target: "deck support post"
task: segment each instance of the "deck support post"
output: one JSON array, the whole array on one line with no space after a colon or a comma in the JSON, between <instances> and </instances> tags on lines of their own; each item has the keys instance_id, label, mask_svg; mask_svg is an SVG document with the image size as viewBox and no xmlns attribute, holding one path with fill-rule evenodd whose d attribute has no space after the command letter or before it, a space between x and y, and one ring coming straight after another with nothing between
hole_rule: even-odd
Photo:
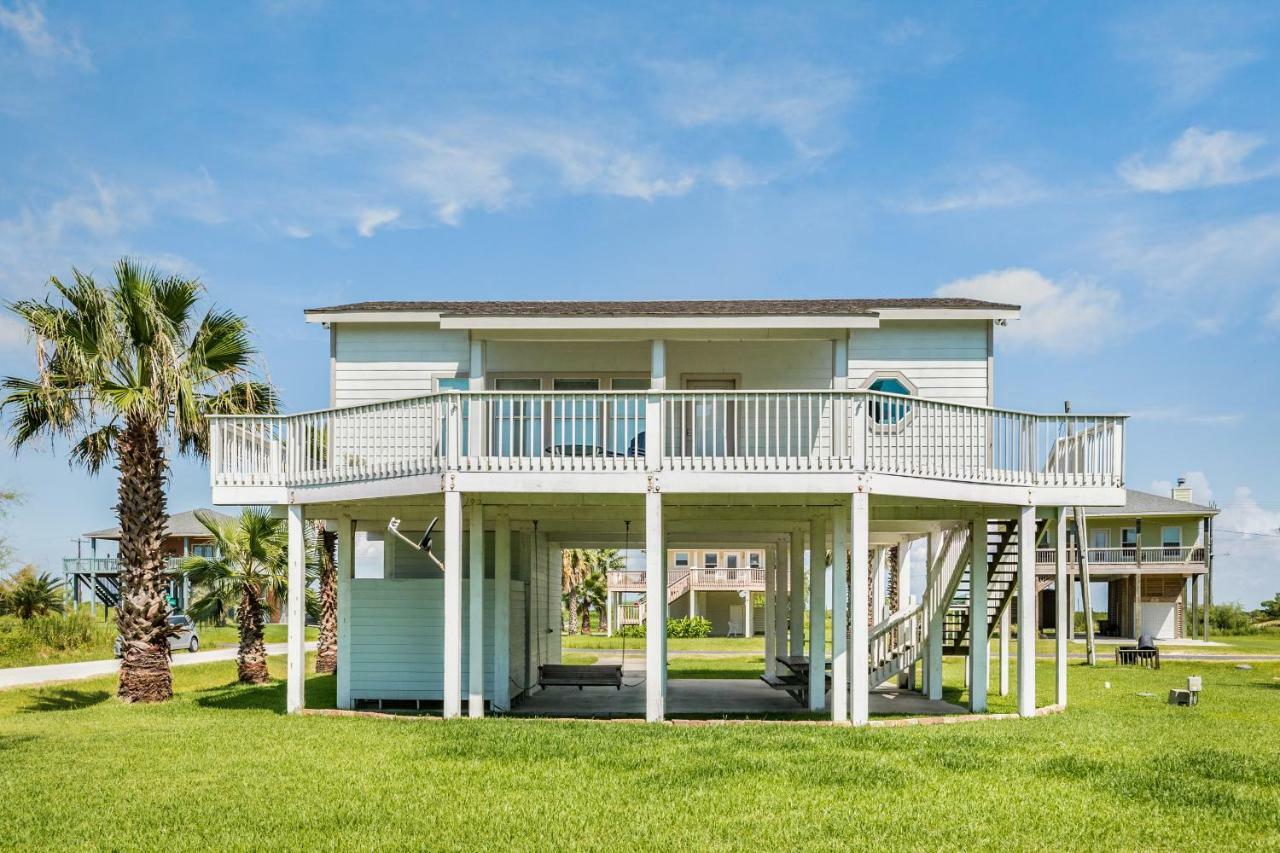
<instances>
[{"instance_id":1,"label":"deck support post","mask_svg":"<svg viewBox=\"0 0 1280 853\"><path fill-rule=\"evenodd\" d=\"M510 518L506 511L501 511L495 519L494 548L495 568L493 625L494 645L493 680L491 695L491 707L495 712L509 710L510 685L510 620L511 532Z\"/></svg>"},{"instance_id":2,"label":"deck support post","mask_svg":"<svg viewBox=\"0 0 1280 853\"><path fill-rule=\"evenodd\" d=\"M874 550L874 558L871 591L872 600L871 609L871 620L873 624L877 624L886 618L886 598L887 594L888 566L887 555L889 549L885 546L877 546Z\"/></svg>"},{"instance_id":3,"label":"deck support post","mask_svg":"<svg viewBox=\"0 0 1280 853\"><path fill-rule=\"evenodd\" d=\"M753 591L749 588L745 590L744 603L745 604L744 611L743 636L747 638L754 636L754 624Z\"/></svg>"},{"instance_id":4,"label":"deck support post","mask_svg":"<svg viewBox=\"0 0 1280 853\"><path fill-rule=\"evenodd\" d=\"M786 654L788 650L788 582L789 575L788 566L789 548L787 539L783 537L776 540L773 569L774 587L774 605L772 629L775 637L773 655L766 663L766 672L777 675L777 656Z\"/></svg>"},{"instance_id":5,"label":"deck support post","mask_svg":"<svg viewBox=\"0 0 1280 853\"><path fill-rule=\"evenodd\" d=\"M863 726L869 722L869 689L868 604L869 495L860 491L852 494L850 509L850 587L851 633L848 657L849 673L849 713L852 725Z\"/></svg>"},{"instance_id":6,"label":"deck support post","mask_svg":"<svg viewBox=\"0 0 1280 853\"><path fill-rule=\"evenodd\" d=\"M775 675L775 668L774 659L776 655L776 627L775 606L777 561L776 550L768 547L765 554L766 561L764 575L765 580L764 603L764 645L765 649L764 674L771 677Z\"/></svg>"},{"instance_id":7,"label":"deck support post","mask_svg":"<svg viewBox=\"0 0 1280 853\"><path fill-rule=\"evenodd\" d=\"M1035 573L1036 509L1034 505L1020 508L1018 519L1018 567L1017 574L1018 596L1017 602L1019 631L1017 653L1018 678L1017 683L1017 703L1019 716L1034 717L1036 703L1035 676Z\"/></svg>"},{"instance_id":8,"label":"deck support post","mask_svg":"<svg viewBox=\"0 0 1280 853\"><path fill-rule=\"evenodd\" d=\"M337 707L348 711L354 707L351 692L351 608L352 584L354 573L354 523L350 514L340 514L338 521L336 580L337 594Z\"/></svg>"},{"instance_id":9,"label":"deck support post","mask_svg":"<svg viewBox=\"0 0 1280 853\"><path fill-rule=\"evenodd\" d=\"M468 717L481 719L484 715L484 586L485 564L484 531L484 506L476 499L469 508L469 559L468 582L469 602L468 625L469 642L468 655Z\"/></svg>"},{"instance_id":10,"label":"deck support post","mask_svg":"<svg viewBox=\"0 0 1280 853\"><path fill-rule=\"evenodd\" d=\"M646 720L660 723L665 717L666 677L667 565L664 541L662 495L654 482L646 493L646 683Z\"/></svg>"},{"instance_id":11,"label":"deck support post","mask_svg":"<svg viewBox=\"0 0 1280 853\"><path fill-rule=\"evenodd\" d=\"M805 650L804 637L804 617L805 603L804 599L805 581L805 529L801 526L796 526L791 533L789 567L790 577L788 590L790 610L790 640L789 655L802 656Z\"/></svg>"},{"instance_id":12,"label":"deck support post","mask_svg":"<svg viewBox=\"0 0 1280 853\"><path fill-rule=\"evenodd\" d=\"M925 653L924 672L925 689L927 698L936 701L942 699L942 671L946 608L948 603L941 600L943 591L926 589L925 598L928 603L937 599L937 603L931 614ZM936 562L944 558L942 551L944 540L942 534L934 533L928 537L927 574L931 577L940 577L941 573L935 570L934 566Z\"/></svg>"},{"instance_id":13,"label":"deck support post","mask_svg":"<svg viewBox=\"0 0 1280 853\"><path fill-rule=\"evenodd\" d=\"M443 672L443 716L447 719L461 716L462 620L462 535L463 517L461 493L454 490L444 492L445 538Z\"/></svg>"},{"instance_id":14,"label":"deck support post","mask_svg":"<svg viewBox=\"0 0 1280 853\"><path fill-rule=\"evenodd\" d=\"M989 660L988 608L988 560L986 535L987 518L975 517L971 522L970 545L970 589L969 614L970 653L968 657L969 673L969 708L974 713L984 713L987 709L988 674Z\"/></svg>"},{"instance_id":15,"label":"deck support post","mask_svg":"<svg viewBox=\"0 0 1280 853\"><path fill-rule=\"evenodd\" d=\"M816 515L810 522L809 625L809 706L811 711L816 712L823 710L826 704L826 544L826 515Z\"/></svg>"},{"instance_id":16,"label":"deck support post","mask_svg":"<svg viewBox=\"0 0 1280 853\"><path fill-rule=\"evenodd\" d=\"M1055 636L1055 668L1056 704L1065 707L1067 703L1067 663L1068 641L1072 628L1071 597L1071 582L1067 574L1066 561L1066 509L1059 506L1056 516L1054 560L1056 606L1057 610Z\"/></svg>"},{"instance_id":17,"label":"deck support post","mask_svg":"<svg viewBox=\"0 0 1280 853\"><path fill-rule=\"evenodd\" d=\"M1011 601L1001 613L999 632L998 666L999 670L999 695L1004 696L1008 695L1010 687L1010 675L1009 671L1010 655L1010 638L1012 627L1012 618L1013 602Z\"/></svg>"},{"instance_id":18,"label":"deck support post","mask_svg":"<svg viewBox=\"0 0 1280 853\"><path fill-rule=\"evenodd\" d=\"M831 702L832 719L837 722L849 718L848 699L848 628L849 618L848 595L848 560L847 533L849 521L843 506L836 505L831 512L832 536L831 560L832 582L832 679Z\"/></svg>"},{"instance_id":19,"label":"deck support post","mask_svg":"<svg viewBox=\"0 0 1280 853\"><path fill-rule=\"evenodd\" d=\"M286 709L289 714L301 712L305 706L305 600L306 568L304 530L304 507L299 504L290 504L287 508L287 569L288 581L287 604L287 639L288 643Z\"/></svg>"}]
</instances>

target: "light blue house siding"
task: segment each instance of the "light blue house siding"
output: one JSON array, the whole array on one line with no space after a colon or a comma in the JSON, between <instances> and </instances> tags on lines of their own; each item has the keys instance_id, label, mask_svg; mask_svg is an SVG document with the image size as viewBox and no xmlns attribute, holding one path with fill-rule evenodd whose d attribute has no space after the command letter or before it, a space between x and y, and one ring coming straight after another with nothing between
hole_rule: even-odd
<instances>
[{"instance_id":1,"label":"light blue house siding","mask_svg":"<svg viewBox=\"0 0 1280 853\"><path fill-rule=\"evenodd\" d=\"M411 699L440 700L443 696L443 578L415 578L411 579L354 579L351 583L351 699ZM528 639L525 627L526 595L524 581L510 582L510 677L508 698L520 692L520 686L527 685L525 647ZM494 580L484 580L484 634L485 698L493 699L493 634ZM468 608L470 580L463 580L462 681L465 690L470 674Z\"/></svg>"}]
</instances>

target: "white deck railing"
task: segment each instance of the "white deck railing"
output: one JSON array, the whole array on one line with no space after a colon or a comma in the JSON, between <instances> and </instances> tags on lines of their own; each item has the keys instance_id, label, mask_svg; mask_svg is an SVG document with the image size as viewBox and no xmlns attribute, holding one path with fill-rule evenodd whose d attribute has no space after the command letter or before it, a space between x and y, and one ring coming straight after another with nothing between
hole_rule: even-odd
<instances>
[{"instance_id":1,"label":"white deck railing","mask_svg":"<svg viewBox=\"0 0 1280 853\"><path fill-rule=\"evenodd\" d=\"M1144 546L1141 550L1141 563L1154 565L1201 564L1205 563L1205 549L1200 546ZM1091 565L1137 565L1138 548L1132 547L1087 548L1087 554ZM1053 564L1055 557L1054 548L1041 548L1036 551L1038 564ZM1075 565L1078 561L1077 549L1067 548L1067 565Z\"/></svg>"},{"instance_id":2,"label":"white deck railing","mask_svg":"<svg viewBox=\"0 0 1280 853\"><path fill-rule=\"evenodd\" d=\"M450 471L617 472L656 470L699 472L790 472L863 471L985 483L1037 486L1119 486L1123 484L1123 415L1042 415L863 391L486 392L449 392L408 399L289 415L211 417L211 475L214 486L298 486L355 482Z\"/></svg>"}]
</instances>

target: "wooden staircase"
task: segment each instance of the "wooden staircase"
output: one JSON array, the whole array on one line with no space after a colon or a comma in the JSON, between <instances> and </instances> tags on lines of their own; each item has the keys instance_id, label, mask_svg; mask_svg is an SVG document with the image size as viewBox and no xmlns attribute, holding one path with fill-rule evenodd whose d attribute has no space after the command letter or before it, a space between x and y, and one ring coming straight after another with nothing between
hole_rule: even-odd
<instances>
[{"instance_id":1,"label":"wooden staircase","mask_svg":"<svg viewBox=\"0 0 1280 853\"><path fill-rule=\"evenodd\" d=\"M686 572L668 583L667 600L668 606L691 589L691 572ZM643 598L638 602L639 610L639 618L642 623L647 621L647 600Z\"/></svg>"},{"instance_id":2,"label":"wooden staircase","mask_svg":"<svg viewBox=\"0 0 1280 853\"><path fill-rule=\"evenodd\" d=\"M985 636L990 636L1006 608L1010 605L1016 588L1018 567L1018 536L1016 519L989 520L987 531L987 563L988 599ZM943 652L947 655L968 655L971 646L970 603L971 568L967 566L947 610L944 620ZM1037 525L1036 539L1040 539L1047 522L1041 519Z\"/></svg>"}]
</instances>

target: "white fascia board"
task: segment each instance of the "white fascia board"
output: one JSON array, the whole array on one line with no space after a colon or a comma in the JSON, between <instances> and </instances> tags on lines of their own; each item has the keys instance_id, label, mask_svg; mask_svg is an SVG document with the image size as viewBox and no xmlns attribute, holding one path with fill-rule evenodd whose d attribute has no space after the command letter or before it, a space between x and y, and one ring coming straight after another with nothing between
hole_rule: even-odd
<instances>
[{"instance_id":1,"label":"white fascia board","mask_svg":"<svg viewBox=\"0 0 1280 853\"><path fill-rule=\"evenodd\" d=\"M819 315L789 316L767 315L735 316L689 316L683 317L634 315L613 317L557 317L553 316L523 317L486 316L482 317L440 317L441 329L494 330L531 330L550 329L561 330L640 329L644 330L665 329L679 330L726 329L827 329L876 328L879 324L879 317L859 315Z\"/></svg>"},{"instance_id":2,"label":"white fascia board","mask_svg":"<svg viewBox=\"0 0 1280 853\"><path fill-rule=\"evenodd\" d=\"M1016 309L934 308L906 309L902 308L881 308L876 310L882 321L899 320L1012 320L1020 318L1020 311Z\"/></svg>"},{"instance_id":3,"label":"white fascia board","mask_svg":"<svg viewBox=\"0 0 1280 853\"><path fill-rule=\"evenodd\" d=\"M326 324L339 323L437 323L441 320L440 312L422 311L362 311L340 312L319 312L305 311L304 316L305 322Z\"/></svg>"}]
</instances>

